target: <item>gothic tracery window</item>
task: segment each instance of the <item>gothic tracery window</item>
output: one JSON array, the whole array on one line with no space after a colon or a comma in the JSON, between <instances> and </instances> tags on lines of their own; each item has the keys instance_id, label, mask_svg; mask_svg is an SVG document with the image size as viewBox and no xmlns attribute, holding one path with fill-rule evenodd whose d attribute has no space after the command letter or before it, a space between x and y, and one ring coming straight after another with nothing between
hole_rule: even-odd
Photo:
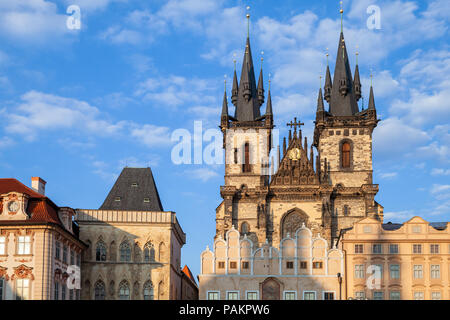
<instances>
[{"instance_id":1,"label":"gothic tracery window","mask_svg":"<svg viewBox=\"0 0 450 320\"><path fill-rule=\"evenodd\" d=\"M145 245L144 250L144 261L147 262L155 261L155 250L153 244L150 242L149 242Z\"/></svg>"},{"instance_id":2,"label":"gothic tracery window","mask_svg":"<svg viewBox=\"0 0 450 320\"><path fill-rule=\"evenodd\" d=\"M106 261L106 246L104 242L103 241L99 241L97 244L96 251L96 261Z\"/></svg>"},{"instance_id":3,"label":"gothic tracery window","mask_svg":"<svg viewBox=\"0 0 450 320\"><path fill-rule=\"evenodd\" d=\"M119 285L119 299L122 300L129 300L130 298L130 290L128 282L125 280L123 280Z\"/></svg>"},{"instance_id":4,"label":"gothic tracery window","mask_svg":"<svg viewBox=\"0 0 450 320\"><path fill-rule=\"evenodd\" d=\"M99 280L98 280L95 285L94 291L95 293L94 299L97 300L105 300L105 285L103 281Z\"/></svg>"},{"instance_id":5,"label":"gothic tracery window","mask_svg":"<svg viewBox=\"0 0 450 320\"><path fill-rule=\"evenodd\" d=\"M153 284L150 282L152 281L148 281L144 284L143 293L144 300L153 300L154 298L154 293Z\"/></svg>"},{"instance_id":6,"label":"gothic tracery window","mask_svg":"<svg viewBox=\"0 0 450 320\"><path fill-rule=\"evenodd\" d=\"M125 241L121 243L120 248L120 261L123 262L130 262L131 260L131 250L130 246L128 242Z\"/></svg>"},{"instance_id":7,"label":"gothic tracery window","mask_svg":"<svg viewBox=\"0 0 450 320\"><path fill-rule=\"evenodd\" d=\"M350 160L350 156L351 146L349 142L344 142L341 147L341 154L342 160L341 165L342 163L342 168L350 168L351 161Z\"/></svg>"},{"instance_id":8,"label":"gothic tracery window","mask_svg":"<svg viewBox=\"0 0 450 320\"><path fill-rule=\"evenodd\" d=\"M282 221L282 237L285 238L289 234L290 237L294 237L297 230L301 228L303 224L303 222L306 226L308 221L308 216L304 213L297 209L295 209L290 212L286 214Z\"/></svg>"}]
</instances>

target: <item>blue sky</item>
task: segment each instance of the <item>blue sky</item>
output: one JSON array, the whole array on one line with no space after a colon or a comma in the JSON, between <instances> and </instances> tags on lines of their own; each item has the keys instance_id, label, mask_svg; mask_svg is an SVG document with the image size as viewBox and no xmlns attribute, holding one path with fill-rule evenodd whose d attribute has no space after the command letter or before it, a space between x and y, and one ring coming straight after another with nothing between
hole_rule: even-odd
<instances>
[{"instance_id":1,"label":"blue sky","mask_svg":"<svg viewBox=\"0 0 450 320\"><path fill-rule=\"evenodd\" d=\"M184 128L193 133L194 120L202 121L203 129L218 127L223 93L224 74L231 78L233 70L233 54L237 55L237 67L240 71L246 36L245 6L251 5L251 43L256 69L260 68L260 52L264 51L264 75L266 83L271 73L275 121L282 134L286 133L285 124L295 116L305 122L304 132L311 138L320 75L324 75L326 64L325 48L329 48L331 69L334 69L340 26L339 1L284 1L162 0L145 1L129 0L0 0L0 177L16 177L29 186L32 176L40 176L47 181L47 195L59 205L77 208L99 208L124 165L152 167L164 208L175 212L187 236L187 243L183 249L182 263L190 266L195 275L199 272L200 253L212 240L215 233L215 209L220 204L219 186L223 184L223 165L176 165L171 162L171 134L175 129ZM430 221L450 221L450 68L449 31L450 7L446 0L414 1L344 1L344 32L353 70L357 50L366 106L372 68L375 100L379 116L382 120L373 134L374 182L381 185L376 200L385 207L385 221L402 222L417 214ZM81 9L81 30L68 30L66 9L74 3ZM368 29L366 8L373 4L380 8L381 29Z\"/></svg>"}]
</instances>

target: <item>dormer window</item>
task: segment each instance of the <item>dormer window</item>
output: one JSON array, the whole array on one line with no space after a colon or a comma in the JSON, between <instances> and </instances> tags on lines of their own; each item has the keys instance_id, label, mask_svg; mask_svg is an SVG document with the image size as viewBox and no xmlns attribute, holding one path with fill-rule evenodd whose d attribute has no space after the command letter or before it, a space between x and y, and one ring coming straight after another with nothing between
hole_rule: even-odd
<instances>
[{"instance_id":1,"label":"dormer window","mask_svg":"<svg viewBox=\"0 0 450 320\"><path fill-rule=\"evenodd\" d=\"M150 199L148 198L144 198L144 203L149 203L150 201Z\"/></svg>"},{"instance_id":2,"label":"dormer window","mask_svg":"<svg viewBox=\"0 0 450 320\"><path fill-rule=\"evenodd\" d=\"M120 202L121 201L121 197L115 197L115 202Z\"/></svg>"},{"instance_id":3,"label":"dormer window","mask_svg":"<svg viewBox=\"0 0 450 320\"><path fill-rule=\"evenodd\" d=\"M134 184L133 182L131 186L134 187L138 187L138 183L134 182Z\"/></svg>"}]
</instances>

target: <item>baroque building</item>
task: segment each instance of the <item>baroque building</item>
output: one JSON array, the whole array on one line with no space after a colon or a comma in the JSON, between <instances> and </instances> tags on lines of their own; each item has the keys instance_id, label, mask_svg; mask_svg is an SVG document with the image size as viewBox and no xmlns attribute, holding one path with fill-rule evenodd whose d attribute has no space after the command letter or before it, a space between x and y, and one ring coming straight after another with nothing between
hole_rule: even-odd
<instances>
[{"instance_id":1,"label":"baroque building","mask_svg":"<svg viewBox=\"0 0 450 320\"><path fill-rule=\"evenodd\" d=\"M198 293L197 285L188 267L180 268L181 248L186 243L186 236L178 222L175 212L164 211L159 196L152 172L150 168L133 168L125 167L101 207L97 210L76 209L76 220L80 226L80 237L88 246L83 255L82 262L82 300L162 300L197 299Z\"/></svg>"},{"instance_id":2,"label":"baroque building","mask_svg":"<svg viewBox=\"0 0 450 320\"><path fill-rule=\"evenodd\" d=\"M38 177L32 177L31 189L15 179L0 179L0 300L80 300L79 279L79 269L81 262L81 253L88 246L79 239L79 228L72 218L76 211L68 207L59 207L45 195L45 181Z\"/></svg>"}]
</instances>

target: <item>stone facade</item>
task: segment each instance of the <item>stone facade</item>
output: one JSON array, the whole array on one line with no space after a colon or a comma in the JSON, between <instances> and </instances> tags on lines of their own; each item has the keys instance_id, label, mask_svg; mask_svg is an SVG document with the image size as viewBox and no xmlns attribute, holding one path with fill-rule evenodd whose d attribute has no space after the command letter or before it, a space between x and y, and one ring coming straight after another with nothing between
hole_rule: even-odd
<instances>
[{"instance_id":1,"label":"stone facade","mask_svg":"<svg viewBox=\"0 0 450 320\"><path fill-rule=\"evenodd\" d=\"M185 242L186 236L179 225L174 212L145 212L98 210L84 210L78 209L76 219L80 226L80 238L90 246L84 253L82 261L82 299L88 300L101 299L113 300L122 299L142 300L146 299L169 300L183 299L182 293L183 281L185 286L190 286L190 279L185 279L180 268L181 248ZM105 257L101 257L101 247L104 247Z\"/></svg>"}]
</instances>

